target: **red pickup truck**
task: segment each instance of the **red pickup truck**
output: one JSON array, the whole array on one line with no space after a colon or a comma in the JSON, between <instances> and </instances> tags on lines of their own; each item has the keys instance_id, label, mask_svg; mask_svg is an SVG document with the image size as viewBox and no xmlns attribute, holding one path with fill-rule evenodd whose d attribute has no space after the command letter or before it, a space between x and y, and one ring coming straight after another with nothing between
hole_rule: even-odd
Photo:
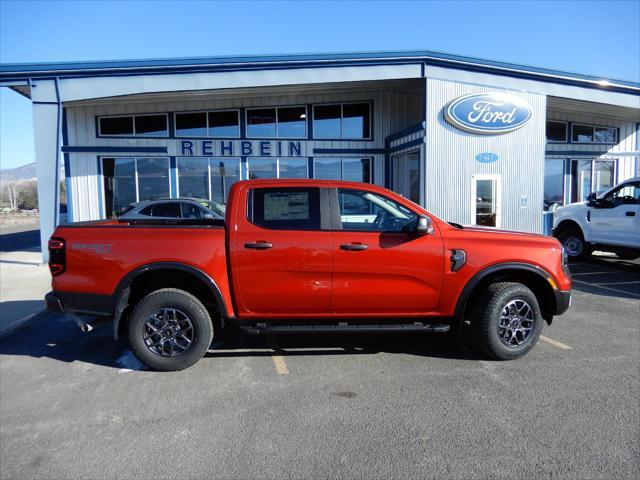
<instances>
[{"instance_id":1,"label":"red pickup truck","mask_svg":"<svg viewBox=\"0 0 640 480\"><path fill-rule=\"evenodd\" d=\"M464 322L470 322L475 343L489 358L512 359L523 356L536 344L544 323L568 310L572 284L560 243L552 237L449 224L391 191L370 184L313 180L254 180L236 182L230 189L225 220L205 219L198 221L135 221L111 220L69 224L57 228L49 243L52 290L45 298L48 309L113 320L114 339L126 332L132 350L143 363L155 370L181 370L199 361L223 328L235 326L251 333L390 332L457 332Z\"/></svg>"}]
</instances>

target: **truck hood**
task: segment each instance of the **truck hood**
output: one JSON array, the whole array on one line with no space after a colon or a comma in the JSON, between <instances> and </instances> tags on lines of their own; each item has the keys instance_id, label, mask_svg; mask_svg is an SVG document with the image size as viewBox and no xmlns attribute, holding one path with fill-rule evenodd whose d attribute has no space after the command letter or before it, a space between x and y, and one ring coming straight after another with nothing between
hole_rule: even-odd
<instances>
[{"instance_id":1,"label":"truck hood","mask_svg":"<svg viewBox=\"0 0 640 480\"><path fill-rule=\"evenodd\" d=\"M463 232L480 232L490 234L495 234L511 236L522 237L540 237L544 238L546 235L524 232L514 231L497 229L493 227L471 226L464 225L462 231Z\"/></svg>"}]
</instances>

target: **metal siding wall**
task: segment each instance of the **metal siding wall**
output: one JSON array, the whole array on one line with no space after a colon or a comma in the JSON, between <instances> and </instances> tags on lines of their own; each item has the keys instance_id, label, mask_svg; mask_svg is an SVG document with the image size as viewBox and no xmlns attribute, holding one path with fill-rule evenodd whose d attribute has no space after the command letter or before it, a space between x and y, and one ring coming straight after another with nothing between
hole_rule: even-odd
<instances>
[{"instance_id":1,"label":"metal siding wall","mask_svg":"<svg viewBox=\"0 0 640 480\"><path fill-rule=\"evenodd\" d=\"M593 158L618 158L617 182L636 176L635 168L637 156L623 155L615 156L619 152L632 152L637 151L636 129L635 122L625 121L602 116L584 115L549 108L548 119L582 124L615 127L619 129L619 138L618 144L614 145L567 143L558 144L554 143L547 144L546 148L547 152L554 151L547 155L554 158L586 158L562 153L569 151L594 152ZM606 154L600 153L607 148ZM570 129L568 133L570 139L571 134Z\"/></svg>"},{"instance_id":2,"label":"metal siding wall","mask_svg":"<svg viewBox=\"0 0 640 480\"><path fill-rule=\"evenodd\" d=\"M426 180L425 205L428 210L445 220L466 224L472 224L472 201L471 196L472 176L478 174L499 174L501 178L501 228L522 231L541 233L542 229L546 97L542 95L434 79L427 79L427 84ZM442 109L452 100L466 94L495 91L506 92L525 99L532 109L532 117L525 126L513 132L501 135L476 135L459 130L445 121ZM499 160L485 165L475 160L476 154L490 152L499 155ZM525 209L520 209L519 202L521 194L529 196L529 206Z\"/></svg>"},{"instance_id":3,"label":"metal siding wall","mask_svg":"<svg viewBox=\"0 0 640 480\"><path fill-rule=\"evenodd\" d=\"M166 101L160 99L155 101L126 103L121 101L103 104L77 105L67 105L68 117L69 142L70 146L167 146L167 139L126 138L96 138L96 116L141 113L159 113L188 111L317 104L337 102L373 101L373 141L350 141L320 140L307 142L307 156L313 156L313 148L385 148L385 137L421 121L422 94L411 91L404 91L400 88L362 88L352 91L345 91L344 87L338 90L315 91L311 94L294 94L264 95L255 91L229 98L199 98L194 100ZM74 221L89 220L99 218L97 154L71 154L71 173L74 191ZM384 155L365 154L373 158L375 184L384 185ZM138 154L137 156L168 156L165 154ZM115 156L134 156L130 154L123 155L111 154ZM169 156L176 153L169 151Z\"/></svg>"},{"instance_id":4,"label":"metal siding wall","mask_svg":"<svg viewBox=\"0 0 640 480\"><path fill-rule=\"evenodd\" d=\"M101 179L98 173L97 160L95 154L79 153L69 153L70 161L70 173L72 185L73 218L69 221L78 222L76 221L96 220L101 218L99 193L100 195L99 182Z\"/></svg>"}]
</instances>

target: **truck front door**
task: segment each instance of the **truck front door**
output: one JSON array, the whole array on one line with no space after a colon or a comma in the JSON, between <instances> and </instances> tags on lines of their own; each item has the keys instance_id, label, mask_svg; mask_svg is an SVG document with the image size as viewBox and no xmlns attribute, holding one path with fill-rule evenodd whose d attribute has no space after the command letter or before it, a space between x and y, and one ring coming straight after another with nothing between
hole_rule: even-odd
<instances>
[{"instance_id":1,"label":"truck front door","mask_svg":"<svg viewBox=\"0 0 640 480\"><path fill-rule=\"evenodd\" d=\"M334 209L339 209L339 219L334 215L333 236L333 270L331 311L341 314L370 314L394 316L421 314L434 310L439 301L444 268L442 239L437 231L431 234L421 235L413 232L419 215L399 202L373 191L353 189L332 189L329 194L334 196Z\"/></svg>"},{"instance_id":2,"label":"truck front door","mask_svg":"<svg viewBox=\"0 0 640 480\"><path fill-rule=\"evenodd\" d=\"M328 218L321 214L321 196L327 192L318 188L287 186L249 188L247 194L238 196L247 202L236 209L235 230L230 233L234 248L231 265L238 312L246 317L259 316L290 316L326 313L330 305L331 279L331 233L328 227ZM326 220L327 228L323 229L322 225Z\"/></svg>"}]
</instances>

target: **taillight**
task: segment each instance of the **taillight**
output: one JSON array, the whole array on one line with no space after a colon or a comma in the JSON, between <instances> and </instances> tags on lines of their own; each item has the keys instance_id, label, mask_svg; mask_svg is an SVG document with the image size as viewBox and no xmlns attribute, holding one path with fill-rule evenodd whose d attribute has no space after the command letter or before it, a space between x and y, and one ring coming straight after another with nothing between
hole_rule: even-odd
<instances>
[{"instance_id":1,"label":"taillight","mask_svg":"<svg viewBox=\"0 0 640 480\"><path fill-rule=\"evenodd\" d=\"M61 274L66 270L66 249L65 239L53 237L48 241L49 259L49 269L53 277Z\"/></svg>"}]
</instances>

